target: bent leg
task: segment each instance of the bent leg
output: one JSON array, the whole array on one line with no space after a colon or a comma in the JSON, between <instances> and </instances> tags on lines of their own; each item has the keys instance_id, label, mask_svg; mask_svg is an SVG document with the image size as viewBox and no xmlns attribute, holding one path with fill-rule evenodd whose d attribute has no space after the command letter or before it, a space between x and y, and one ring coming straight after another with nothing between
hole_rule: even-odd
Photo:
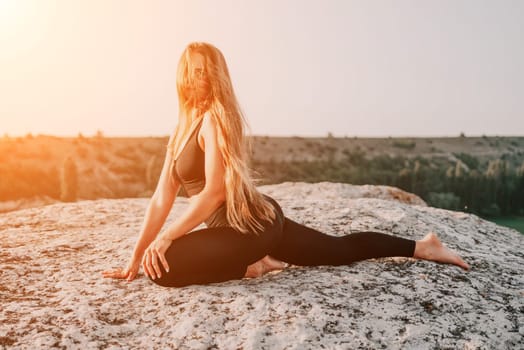
<instances>
[{"instance_id":1,"label":"bent leg","mask_svg":"<svg viewBox=\"0 0 524 350\"><path fill-rule=\"evenodd\" d=\"M314 229L298 223L285 217L281 240L270 253L271 256L283 261L302 266L335 265L346 265L356 261L372 258L400 256L407 257L413 257L416 241L377 232L359 232L340 237L331 236Z\"/></svg>"},{"instance_id":2,"label":"bent leg","mask_svg":"<svg viewBox=\"0 0 524 350\"><path fill-rule=\"evenodd\" d=\"M171 271L166 272L161 265L162 277L151 281L163 286L179 287L194 284L205 284L243 278L246 272L247 266L267 255L269 249L274 243L275 237L280 237L280 226L273 224L268 224L260 235L240 233L231 227L209 227L194 231L173 241L165 254Z\"/></svg>"}]
</instances>

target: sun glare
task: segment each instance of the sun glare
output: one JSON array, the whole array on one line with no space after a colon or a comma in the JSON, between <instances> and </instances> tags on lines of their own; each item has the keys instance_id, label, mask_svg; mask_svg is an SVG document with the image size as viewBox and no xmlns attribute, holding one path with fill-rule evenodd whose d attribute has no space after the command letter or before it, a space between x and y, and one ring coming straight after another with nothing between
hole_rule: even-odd
<instances>
[{"instance_id":1,"label":"sun glare","mask_svg":"<svg viewBox=\"0 0 524 350\"><path fill-rule=\"evenodd\" d=\"M29 14L27 10L28 2L26 2L15 0L0 0L0 40L2 45L8 45L24 32L24 26L31 25L27 18Z\"/></svg>"},{"instance_id":2,"label":"sun glare","mask_svg":"<svg viewBox=\"0 0 524 350\"><path fill-rule=\"evenodd\" d=\"M13 0L0 0L0 28L3 30L8 29L11 24L17 21L17 15L19 15L20 9L20 2Z\"/></svg>"}]
</instances>

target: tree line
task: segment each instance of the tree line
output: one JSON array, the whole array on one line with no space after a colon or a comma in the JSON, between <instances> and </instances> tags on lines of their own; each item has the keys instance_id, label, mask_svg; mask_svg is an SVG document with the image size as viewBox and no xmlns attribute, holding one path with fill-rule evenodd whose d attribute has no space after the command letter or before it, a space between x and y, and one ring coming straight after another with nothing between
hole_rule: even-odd
<instances>
[{"instance_id":1,"label":"tree line","mask_svg":"<svg viewBox=\"0 0 524 350\"><path fill-rule=\"evenodd\" d=\"M491 216L524 215L524 162L518 166L512 166L510 161L503 159L482 160L464 153L454 155L455 162L451 162L446 158L438 158L412 157L381 155L368 159L364 156L364 151L358 149L351 151L346 151L344 160L336 160L332 157L326 160L291 162L263 161L251 160L250 166L260 178L259 185L279 183L286 181L296 181L313 182L325 181L355 184L390 185L418 195L430 206L473 213L482 216ZM68 156L58 167L45 168L28 160L14 164L0 163L0 201L11 200L41 195L64 201L73 201L77 199L79 170L76 163L80 160ZM125 176L139 182L136 186L126 185L125 197L143 196L146 190L152 191L156 184L162 164L153 156L147 165L127 166L124 173L114 173L115 176ZM94 180L83 184L83 186L99 186L104 185ZM112 198L120 198L119 192L115 190Z\"/></svg>"},{"instance_id":2,"label":"tree line","mask_svg":"<svg viewBox=\"0 0 524 350\"><path fill-rule=\"evenodd\" d=\"M517 168L512 167L509 161L504 159L491 159L482 164L479 159L464 153L457 154L455 163L445 159L435 159L420 157L410 158L401 156L393 157L382 155L369 159L365 158L362 151L348 152L346 159L342 161L286 162L253 162L252 167L265 180L264 184L279 183L285 181L294 181L315 182L324 181L348 183L359 185L363 184L386 185L394 186L420 196L429 206L472 213L481 216L488 216L524 215L524 162Z\"/></svg>"}]
</instances>

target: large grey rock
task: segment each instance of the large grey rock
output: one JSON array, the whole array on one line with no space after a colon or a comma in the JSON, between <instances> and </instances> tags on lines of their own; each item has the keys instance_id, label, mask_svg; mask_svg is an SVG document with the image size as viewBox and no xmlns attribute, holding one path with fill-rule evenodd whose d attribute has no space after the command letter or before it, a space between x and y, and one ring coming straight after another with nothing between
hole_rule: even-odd
<instances>
[{"instance_id":1,"label":"large grey rock","mask_svg":"<svg viewBox=\"0 0 524 350\"><path fill-rule=\"evenodd\" d=\"M0 214L0 321L0 344L10 348L122 348L319 349L385 348L390 349L515 349L524 347L524 273L523 260L524 236L518 232L481 219L474 215L428 207L422 200L421 205L411 205L394 198L357 198L358 186L325 183L319 184L287 183L259 188L277 199L288 217L330 234L341 235L367 230L389 233L413 239L420 239L429 231L435 231L444 243L458 251L472 268L467 273L455 266L404 258L387 258L358 262L348 266L291 267L279 273L271 273L257 279L246 279L202 286L190 286L176 289L159 287L140 274L138 279L130 283L102 278L100 272L105 269L125 266L130 255L149 199L132 199L84 201L70 204L58 204ZM186 198L178 198L168 219L168 223L180 215L189 202Z\"/></svg>"},{"instance_id":2,"label":"large grey rock","mask_svg":"<svg viewBox=\"0 0 524 350\"><path fill-rule=\"evenodd\" d=\"M427 204L417 195L402 190L396 187L385 185L355 185L342 183L320 182L316 183L294 182L285 182L280 184L259 186L260 191L278 199L290 199L294 200L306 197L311 200L322 201L330 201L334 199L347 198L345 199L356 198L374 198L399 201L403 203L427 206Z\"/></svg>"}]
</instances>

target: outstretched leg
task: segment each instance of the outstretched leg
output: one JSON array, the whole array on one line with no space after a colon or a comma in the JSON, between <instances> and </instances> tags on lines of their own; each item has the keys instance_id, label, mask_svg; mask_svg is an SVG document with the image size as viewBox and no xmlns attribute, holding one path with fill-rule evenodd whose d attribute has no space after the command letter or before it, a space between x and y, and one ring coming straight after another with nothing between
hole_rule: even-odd
<instances>
[{"instance_id":1,"label":"outstretched leg","mask_svg":"<svg viewBox=\"0 0 524 350\"><path fill-rule=\"evenodd\" d=\"M434 261L444 263L454 264L459 266L466 270L469 269L469 265L458 255L442 244L434 232L430 232L422 239L416 242L416 246L414 254L414 258Z\"/></svg>"},{"instance_id":2,"label":"outstretched leg","mask_svg":"<svg viewBox=\"0 0 524 350\"><path fill-rule=\"evenodd\" d=\"M373 258L399 256L412 257L415 249L415 241L387 234L375 232L359 232L340 237L332 236L298 223L285 217L282 235L281 239L269 254L272 256L283 261L302 266L335 265L347 265L357 261Z\"/></svg>"},{"instance_id":3,"label":"outstretched leg","mask_svg":"<svg viewBox=\"0 0 524 350\"><path fill-rule=\"evenodd\" d=\"M376 232L359 232L340 237L331 236L314 229L298 223L285 216L282 238L269 254L280 260L297 265L306 266L329 265L347 265L353 262L372 258L389 257L412 257L446 263L452 263L467 269L468 265L457 255L441 244L434 234L430 233L423 239L418 241Z\"/></svg>"}]
</instances>

